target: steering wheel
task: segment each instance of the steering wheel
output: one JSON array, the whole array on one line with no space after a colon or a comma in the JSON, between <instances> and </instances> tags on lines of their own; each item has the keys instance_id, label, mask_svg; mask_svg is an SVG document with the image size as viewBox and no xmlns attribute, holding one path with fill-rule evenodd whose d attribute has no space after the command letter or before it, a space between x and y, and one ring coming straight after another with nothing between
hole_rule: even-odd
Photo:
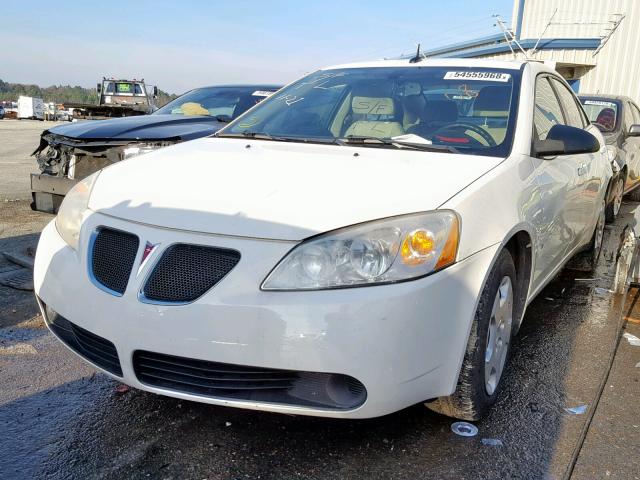
<instances>
[{"instance_id":1,"label":"steering wheel","mask_svg":"<svg viewBox=\"0 0 640 480\"><path fill-rule=\"evenodd\" d=\"M600 123L596 122L592 122L593 125L597 127L600 131L609 133L612 129L608 128L608 127Z\"/></svg>"},{"instance_id":2,"label":"steering wheel","mask_svg":"<svg viewBox=\"0 0 640 480\"><path fill-rule=\"evenodd\" d=\"M444 126L435 131L432 135L432 138L434 138L438 135L443 133L449 131L462 128L464 129L463 133L468 137L481 144L476 138L470 136L465 133L468 129L478 134L486 142L488 147L493 147L497 146L497 144L491 135L486 131L482 128L477 125L459 122L455 122Z\"/></svg>"}]
</instances>

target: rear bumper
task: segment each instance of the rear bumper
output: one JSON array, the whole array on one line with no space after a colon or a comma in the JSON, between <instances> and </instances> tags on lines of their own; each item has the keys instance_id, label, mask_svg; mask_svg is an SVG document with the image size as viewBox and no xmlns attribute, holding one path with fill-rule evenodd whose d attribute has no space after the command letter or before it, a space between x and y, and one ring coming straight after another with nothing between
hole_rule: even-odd
<instances>
[{"instance_id":1,"label":"rear bumper","mask_svg":"<svg viewBox=\"0 0 640 480\"><path fill-rule=\"evenodd\" d=\"M115 345L123 375L111 375L136 388L174 397L214 404L286 413L347 418L364 418L384 415L425 400L454 392L478 297L499 246L486 249L436 274L414 281L382 286L311 292L264 292L258 287L271 269L292 248L292 243L200 234L156 228L93 214L84 223L78 253L67 246L51 222L42 233L35 262L34 279L36 295L47 305L74 324ZM366 401L356 408L343 410L242 399L231 399L215 394L197 394L183 390L150 385L141 380L134 366L135 354L142 351L240 366L342 375L356 379L366 387ZM167 246L175 242L195 243L235 249L243 253L240 262L222 281L193 303L186 305L160 305L141 302L138 295L148 271ZM119 298L98 288L89 280L88 240L93 230L103 224L140 236L142 250L146 240L160 245L140 268L141 250L138 254L126 291Z\"/></svg>"}]
</instances>

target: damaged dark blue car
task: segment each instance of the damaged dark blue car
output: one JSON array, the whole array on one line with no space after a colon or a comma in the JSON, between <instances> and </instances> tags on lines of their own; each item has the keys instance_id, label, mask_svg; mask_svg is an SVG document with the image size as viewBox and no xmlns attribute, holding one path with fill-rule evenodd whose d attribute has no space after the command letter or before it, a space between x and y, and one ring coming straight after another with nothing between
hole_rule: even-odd
<instances>
[{"instance_id":1,"label":"damaged dark blue car","mask_svg":"<svg viewBox=\"0 0 640 480\"><path fill-rule=\"evenodd\" d=\"M205 87L192 90L170 102L150 115L127 117L95 121L86 121L57 126L42 133L39 146L33 153L37 160L41 173L31 175L32 209L50 213L56 213L66 193L78 181L110 164L131 158L173 144L211 135L241 114L278 90L280 86L268 85L233 85Z\"/></svg>"}]
</instances>

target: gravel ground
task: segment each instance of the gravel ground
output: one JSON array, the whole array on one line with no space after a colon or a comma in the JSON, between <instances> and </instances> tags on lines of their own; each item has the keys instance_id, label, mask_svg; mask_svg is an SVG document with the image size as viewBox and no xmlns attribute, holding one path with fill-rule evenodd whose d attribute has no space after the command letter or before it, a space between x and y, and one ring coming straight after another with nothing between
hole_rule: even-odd
<instances>
[{"instance_id":1,"label":"gravel ground","mask_svg":"<svg viewBox=\"0 0 640 480\"><path fill-rule=\"evenodd\" d=\"M30 174L39 172L35 158L29 155L38 147L41 131L65 122L47 122L32 120L6 120L0 120L0 173L0 202L7 200L26 200L31 198L30 189Z\"/></svg>"}]
</instances>

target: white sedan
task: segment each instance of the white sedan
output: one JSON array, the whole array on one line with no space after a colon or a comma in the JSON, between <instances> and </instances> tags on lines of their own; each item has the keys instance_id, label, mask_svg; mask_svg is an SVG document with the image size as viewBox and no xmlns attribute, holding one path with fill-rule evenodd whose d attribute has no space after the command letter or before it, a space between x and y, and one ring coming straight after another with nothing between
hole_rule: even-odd
<instances>
[{"instance_id":1,"label":"white sedan","mask_svg":"<svg viewBox=\"0 0 640 480\"><path fill-rule=\"evenodd\" d=\"M612 174L600 132L591 126L570 87L555 71L540 63L469 60L429 60L415 59L333 66L305 76L255 107L213 137L184 143L111 166L83 180L69 192L56 219L43 230L36 257L35 291L49 329L77 355L122 382L150 392L214 404L294 414L349 418L376 417L423 401L438 412L464 419L479 419L496 400L513 339L528 304L575 253L599 251L604 223L604 196Z\"/></svg>"}]
</instances>

